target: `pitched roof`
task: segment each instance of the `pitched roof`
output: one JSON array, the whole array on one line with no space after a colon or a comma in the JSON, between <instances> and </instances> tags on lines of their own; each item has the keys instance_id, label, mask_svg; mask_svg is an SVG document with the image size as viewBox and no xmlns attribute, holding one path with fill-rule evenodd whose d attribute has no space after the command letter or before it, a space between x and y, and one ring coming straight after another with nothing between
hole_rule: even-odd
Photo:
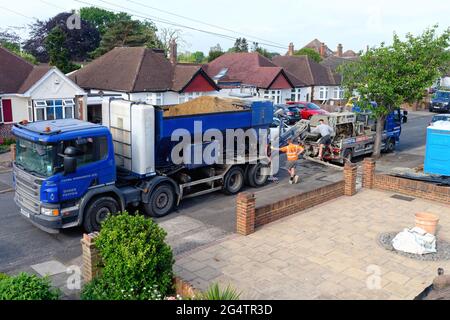
<instances>
[{"instance_id":1,"label":"pitched roof","mask_svg":"<svg viewBox=\"0 0 450 320\"><path fill-rule=\"evenodd\" d=\"M292 75L308 86L327 85L336 85L340 84L340 83L330 68L321 65L313 60L307 56L277 56L272 59L273 63L285 69L288 73Z\"/></svg>"},{"instance_id":2,"label":"pitched roof","mask_svg":"<svg viewBox=\"0 0 450 320\"><path fill-rule=\"evenodd\" d=\"M346 58L345 57L347 58L358 57L358 55L355 51L351 50L348 50L344 52L342 56L342 57Z\"/></svg>"},{"instance_id":3,"label":"pitched roof","mask_svg":"<svg viewBox=\"0 0 450 320\"><path fill-rule=\"evenodd\" d=\"M123 92L149 92L172 91L181 91L199 72L208 78L200 65L186 64L187 65L180 64L172 65L162 50L143 48L145 47L117 47L100 57L96 59L83 68L72 74L69 77L80 86L86 89L92 89L107 90ZM208 79L215 88L215 83L210 79Z\"/></svg>"},{"instance_id":4,"label":"pitched roof","mask_svg":"<svg viewBox=\"0 0 450 320\"><path fill-rule=\"evenodd\" d=\"M328 67L334 72L336 72L337 68L341 65L346 63L359 60L359 58L358 56L350 58L339 57L335 56L329 56L320 62L320 64L326 67Z\"/></svg>"},{"instance_id":5,"label":"pitched roof","mask_svg":"<svg viewBox=\"0 0 450 320\"><path fill-rule=\"evenodd\" d=\"M0 46L0 93L19 93L20 89L35 68L35 66L22 58L18 56L6 49Z\"/></svg>"},{"instance_id":6,"label":"pitched roof","mask_svg":"<svg viewBox=\"0 0 450 320\"><path fill-rule=\"evenodd\" d=\"M226 74L218 82L238 82L242 84L251 85L261 88L269 88L274 81L280 74L284 75L290 84L294 85L283 69L277 66L270 60L255 52L250 53L227 53L219 57L206 65L205 69L208 74L212 78L219 74L222 70L227 69Z\"/></svg>"},{"instance_id":7,"label":"pitched roof","mask_svg":"<svg viewBox=\"0 0 450 320\"><path fill-rule=\"evenodd\" d=\"M316 50L319 54L323 42L322 42L316 38L302 48L310 48ZM335 54L334 53L329 47L325 45L326 53L327 56Z\"/></svg>"}]
</instances>

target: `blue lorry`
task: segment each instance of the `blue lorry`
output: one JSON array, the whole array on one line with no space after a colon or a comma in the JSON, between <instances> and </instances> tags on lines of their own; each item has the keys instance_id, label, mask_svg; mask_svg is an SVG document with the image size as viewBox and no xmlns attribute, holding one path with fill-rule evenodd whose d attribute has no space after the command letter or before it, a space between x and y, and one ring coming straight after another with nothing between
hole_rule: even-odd
<instances>
[{"instance_id":1,"label":"blue lorry","mask_svg":"<svg viewBox=\"0 0 450 320\"><path fill-rule=\"evenodd\" d=\"M170 213L183 199L221 190L228 194L237 194L245 184L255 188L264 185L268 177L264 172L267 168L267 157L263 151L253 158L246 156L239 158L237 153L231 153L234 162L209 162L202 159L200 163L173 163L171 156L177 142L171 138L178 130L200 136L212 129L222 132L231 129L258 129L253 132L268 130L273 118L273 102L242 98L239 103L234 102L230 110L197 114L188 113L173 115L159 107L117 99L109 99L103 103L103 125L95 124L74 119L67 119L29 123L21 123L14 125L12 132L16 139L16 152L13 170L15 189L15 201L23 215L40 228L53 234L64 228L83 226L87 232L99 231L101 222L110 214L132 207L139 208L152 217L162 217ZM190 142L189 147L200 147L202 151L218 141L211 139L207 142ZM225 140L219 147L215 160L223 153L229 154ZM245 143L245 156L249 146ZM185 160L187 155L180 154Z\"/></svg>"},{"instance_id":2,"label":"blue lorry","mask_svg":"<svg viewBox=\"0 0 450 320\"><path fill-rule=\"evenodd\" d=\"M389 152L393 152L397 144L399 143L402 129L402 124L407 122L408 111L398 108L386 116L384 132L382 138L382 151ZM371 117L371 112L367 110L362 110L359 106L355 104L351 111L357 113L358 117L358 121L364 122L367 126L371 127L373 131L376 131L376 120ZM372 102L372 106L375 107L378 105L374 102Z\"/></svg>"}]
</instances>

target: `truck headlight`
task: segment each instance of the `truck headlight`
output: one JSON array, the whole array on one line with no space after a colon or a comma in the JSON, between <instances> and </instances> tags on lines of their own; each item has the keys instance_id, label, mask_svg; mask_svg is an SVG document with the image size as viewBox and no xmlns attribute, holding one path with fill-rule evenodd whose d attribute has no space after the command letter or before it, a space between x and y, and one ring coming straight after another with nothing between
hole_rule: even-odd
<instances>
[{"instance_id":1,"label":"truck headlight","mask_svg":"<svg viewBox=\"0 0 450 320\"><path fill-rule=\"evenodd\" d=\"M41 207L41 213L42 215L51 216L59 216L59 209L49 208Z\"/></svg>"}]
</instances>

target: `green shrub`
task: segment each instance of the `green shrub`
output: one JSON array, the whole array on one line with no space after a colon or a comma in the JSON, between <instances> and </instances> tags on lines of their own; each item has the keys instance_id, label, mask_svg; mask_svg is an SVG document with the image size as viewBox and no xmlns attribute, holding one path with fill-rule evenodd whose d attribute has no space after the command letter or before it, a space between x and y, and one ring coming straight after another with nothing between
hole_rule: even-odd
<instances>
[{"instance_id":1,"label":"green shrub","mask_svg":"<svg viewBox=\"0 0 450 320\"><path fill-rule=\"evenodd\" d=\"M202 300L219 300L224 301L239 300L241 293L239 293L234 289L230 286L227 286L227 288L223 289L220 288L218 283L216 283L212 285L206 291L200 294L199 299Z\"/></svg>"},{"instance_id":2,"label":"green shrub","mask_svg":"<svg viewBox=\"0 0 450 320\"><path fill-rule=\"evenodd\" d=\"M173 291L173 278L172 267L174 262L171 247L165 243L166 232L151 220L139 215L134 216L124 213L108 217L102 225L102 229L95 241L97 247L102 258L103 268L100 276L83 288L82 299L88 300L149 300L160 299Z\"/></svg>"},{"instance_id":3,"label":"green shrub","mask_svg":"<svg viewBox=\"0 0 450 320\"><path fill-rule=\"evenodd\" d=\"M14 277L7 277L0 281L0 300L57 300L60 296L60 291L57 289L52 289L48 278L40 278L35 275L30 275L25 273L21 273Z\"/></svg>"},{"instance_id":4,"label":"green shrub","mask_svg":"<svg viewBox=\"0 0 450 320\"><path fill-rule=\"evenodd\" d=\"M2 273L0 273L0 281L5 280L3 279L7 279L10 277L6 274Z\"/></svg>"}]
</instances>

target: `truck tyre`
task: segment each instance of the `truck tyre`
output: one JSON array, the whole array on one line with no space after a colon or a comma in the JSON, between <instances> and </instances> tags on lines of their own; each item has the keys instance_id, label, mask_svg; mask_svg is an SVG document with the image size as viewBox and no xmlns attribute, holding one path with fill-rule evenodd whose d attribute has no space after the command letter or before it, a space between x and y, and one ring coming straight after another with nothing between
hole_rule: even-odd
<instances>
[{"instance_id":1,"label":"truck tyre","mask_svg":"<svg viewBox=\"0 0 450 320\"><path fill-rule=\"evenodd\" d=\"M393 140L392 138L388 140L386 144L386 151L387 153L391 153L394 152L395 148L395 143L394 138Z\"/></svg>"},{"instance_id":2,"label":"truck tyre","mask_svg":"<svg viewBox=\"0 0 450 320\"><path fill-rule=\"evenodd\" d=\"M83 224L84 229L89 233L96 231L100 231L101 223L107 218L109 214L115 214L120 210L119 205L115 199L111 197L100 197L92 201L86 209Z\"/></svg>"},{"instance_id":3,"label":"truck tyre","mask_svg":"<svg viewBox=\"0 0 450 320\"><path fill-rule=\"evenodd\" d=\"M244 184L244 171L239 167L235 167L231 169L230 169L228 173L225 175L224 179L223 190L225 194L229 195L233 195L239 193L239 192L242 188Z\"/></svg>"},{"instance_id":4,"label":"truck tyre","mask_svg":"<svg viewBox=\"0 0 450 320\"><path fill-rule=\"evenodd\" d=\"M144 209L146 214L152 217L156 218L160 218L165 216L172 212L175 202L175 194L174 190L172 186L166 183L163 183L154 188L150 196L149 203L144 204Z\"/></svg>"},{"instance_id":5,"label":"truck tyre","mask_svg":"<svg viewBox=\"0 0 450 320\"><path fill-rule=\"evenodd\" d=\"M347 162L351 163L353 158L353 153L352 149L346 149L344 153L343 163L345 164Z\"/></svg>"},{"instance_id":6,"label":"truck tyre","mask_svg":"<svg viewBox=\"0 0 450 320\"><path fill-rule=\"evenodd\" d=\"M268 175L264 174L267 167L261 163L257 163L259 164L249 166L247 174L248 176L248 182L249 186L256 188L264 186L266 184L269 177Z\"/></svg>"}]
</instances>

